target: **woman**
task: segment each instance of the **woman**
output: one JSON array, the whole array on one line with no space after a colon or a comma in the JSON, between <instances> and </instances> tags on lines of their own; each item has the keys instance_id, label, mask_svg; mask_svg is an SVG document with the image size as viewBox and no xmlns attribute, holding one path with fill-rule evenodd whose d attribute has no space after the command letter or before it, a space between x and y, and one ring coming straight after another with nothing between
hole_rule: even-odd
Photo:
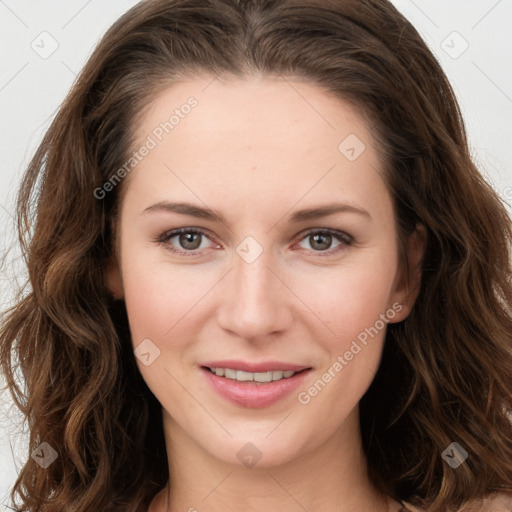
<instances>
[{"instance_id":1,"label":"woman","mask_svg":"<svg viewBox=\"0 0 512 512\"><path fill-rule=\"evenodd\" d=\"M512 510L512 345L511 224L506 209L471 161L459 108L443 72L413 27L386 0L207 0L146 0L129 11L109 30L89 60L41 144L26 173L18 200L20 239L27 258L31 290L7 315L0 336L2 365L17 404L31 422L31 452L11 495L22 499L16 510L43 511L307 510L382 511ZM26 392L14 380L13 350L26 381Z\"/></svg>"}]
</instances>

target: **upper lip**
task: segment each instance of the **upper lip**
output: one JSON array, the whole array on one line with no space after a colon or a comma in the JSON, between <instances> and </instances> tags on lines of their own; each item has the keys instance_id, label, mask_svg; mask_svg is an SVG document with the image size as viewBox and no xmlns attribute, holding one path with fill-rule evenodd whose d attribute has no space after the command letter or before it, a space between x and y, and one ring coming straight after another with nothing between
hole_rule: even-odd
<instances>
[{"instance_id":1,"label":"upper lip","mask_svg":"<svg viewBox=\"0 0 512 512\"><path fill-rule=\"evenodd\" d=\"M298 372L312 367L307 366L292 364L286 362L274 361L250 362L239 360L223 360L219 361L209 361L201 363L200 366L212 368L226 368L253 373L262 373L270 371L291 371Z\"/></svg>"}]
</instances>

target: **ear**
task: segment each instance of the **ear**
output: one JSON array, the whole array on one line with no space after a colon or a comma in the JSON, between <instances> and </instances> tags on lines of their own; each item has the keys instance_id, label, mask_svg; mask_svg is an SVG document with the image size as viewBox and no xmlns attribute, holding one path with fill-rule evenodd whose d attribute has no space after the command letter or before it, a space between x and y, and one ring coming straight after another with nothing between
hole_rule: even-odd
<instances>
[{"instance_id":1,"label":"ear","mask_svg":"<svg viewBox=\"0 0 512 512\"><path fill-rule=\"evenodd\" d=\"M408 269L404 261L400 261L395 280L393 292L390 298L390 306L395 310L396 314L389 323L394 323L402 321L410 314L421 288L422 264L427 242L427 235L425 227L421 224L417 224L415 231L407 238L405 250L408 264Z\"/></svg>"}]
</instances>

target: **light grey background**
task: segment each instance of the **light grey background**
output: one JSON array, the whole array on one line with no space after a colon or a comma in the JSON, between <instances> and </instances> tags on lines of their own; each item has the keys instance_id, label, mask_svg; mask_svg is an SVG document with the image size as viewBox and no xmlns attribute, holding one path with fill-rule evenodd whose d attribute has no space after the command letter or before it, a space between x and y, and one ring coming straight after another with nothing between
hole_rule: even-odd
<instances>
[{"instance_id":1,"label":"light grey background","mask_svg":"<svg viewBox=\"0 0 512 512\"><path fill-rule=\"evenodd\" d=\"M17 281L23 282L24 273L17 256L13 227L13 205L20 177L55 112L87 58L103 33L121 14L135 4L136 0L113 0L108 2L96 0L0 0L0 220L1 250L13 246L0 275L0 310L8 306ZM458 96L466 121L473 154L483 173L501 195L512 204L512 74L511 70L512 38L510 27L512 16L512 0L392 0L417 28L440 61ZM7 494L27 453L26 437L8 393L0 393L0 507L8 503Z\"/></svg>"}]
</instances>

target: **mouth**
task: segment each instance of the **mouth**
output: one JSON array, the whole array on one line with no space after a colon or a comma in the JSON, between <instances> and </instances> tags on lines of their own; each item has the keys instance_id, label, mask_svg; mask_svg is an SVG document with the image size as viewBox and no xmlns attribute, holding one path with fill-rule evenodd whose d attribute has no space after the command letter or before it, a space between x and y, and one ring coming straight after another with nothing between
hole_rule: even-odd
<instances>
[{"instance_id":1,"label":"mouth","mask_svg":"<svg viewBox=\"0 0 512 512\"><path fill-rule=\"evenodd\" d=\"M216 376L238 381L236 382L251 382L257 384L262 384L279 381L284 379L288 379L299 373L304 372L312 368L306 368L298 371L286 370L271 370L264 372L251 372L229 368L213 367L202 367Z\"/></svg>"},{"instance_id":2,"label":"mouth","mask_svg":"<svg viewBox=\"0 0 512 512\"><path fill-rule=\"evenodd\" d=\"M312 371L312 367L299 366L280 362L250 363L239 361L219 361L201 364L200 368L209 386L218 396L239 407L261 409L272 405L283 400L303 385L306 376Z\"/></svg>"}]
</instances>

